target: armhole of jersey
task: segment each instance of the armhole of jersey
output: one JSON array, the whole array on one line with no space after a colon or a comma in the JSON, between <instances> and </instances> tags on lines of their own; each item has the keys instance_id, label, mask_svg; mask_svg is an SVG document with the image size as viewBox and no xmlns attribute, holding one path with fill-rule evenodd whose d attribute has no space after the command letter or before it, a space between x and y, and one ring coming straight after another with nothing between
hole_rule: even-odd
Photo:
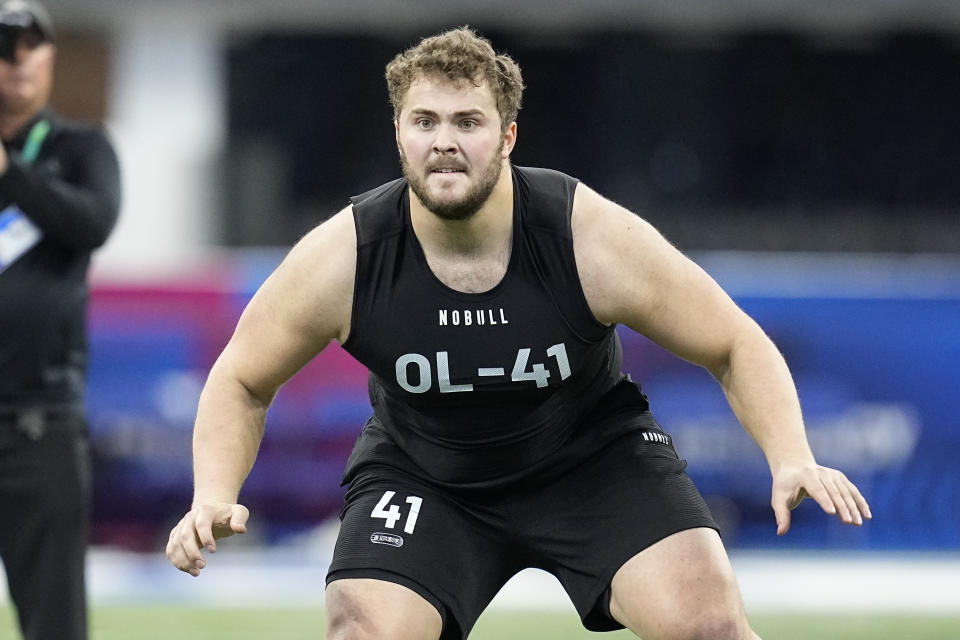
<instances>
[{"instance_id":1,"label":"armhole of jersey","mask_svg":"<svg viewBox=\"0 0 960 640\"><path fill-rule=\"evenodd\" d=\"M357 303L367 295L365 285L371 281L369 271L371 267L368 260L364 259L369 247L382 239L402 232L403 226L402 214L403 202L406 192L406 179L399 178L362 194L350 197L351 208L357 239L354 290L351 311L351 322L349 334L341 346L348 351L354 342L359 327L358 314L362 305Z\"/></svg>"},{"instance_id":2,"label":"armhole of jersey","mask_svg":"<svg viewBox=\"0 0 960 640\"><path fill-rule=\"evenodd\" d=\"M361 276L361 247L363 246L361 236L363 230L359 221L358 212L358 205L352 197L351 200L351 217L352 215L356 236L356 249L354 283L353 293L351 302L350 323L350 329L346 339L339 346L350 353L350 346L355 342L354 338L357 332L358 327L357 323L358 307L357 301L361 294L359 288L364 279Z\"/></svg>"},{"instance_id":3,"label":"armhole of jersey","mask_svg":"<svg viewBox=\"0 0 960 640\"><path fill-rule=\"evenodd\" d=\"M580 279L573 246L572 227L572 212L575 193L579 180L557 171L547 169L514 167L518 180L518 189L525 194L525 226L535 233L528 233L529 242L535 247L535 261L546 263L539 265L545 282L549 283L552 297L572 331L586 340L591 341L602 339L612 327L600 322L594 315L588 304ZM557 211L563 211L563 215L558 215Z\"/></svg>"},{"instance_id":4,"label":"armhole of jersey","mask_svg":"<svg viewBox=\"0 0 960 640\"><path fill-rule=\"evenodd\" d=\"M357 233L358 248L385 236L399 232L402 228L402 218L396 214L401 211L402 203L406 190L406 181L402 177L361 194L351 197L350 201L353 206L354 221Z\"/></svg>"}]
</instances>

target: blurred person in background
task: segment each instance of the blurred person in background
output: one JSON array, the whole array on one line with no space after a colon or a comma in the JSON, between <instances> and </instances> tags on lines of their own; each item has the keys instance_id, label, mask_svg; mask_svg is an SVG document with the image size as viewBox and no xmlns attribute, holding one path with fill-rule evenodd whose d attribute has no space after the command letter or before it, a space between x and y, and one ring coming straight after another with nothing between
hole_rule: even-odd
<instances>
[{"instance_id":1,"label":"blurred person in background","mask_svg":"<svg viewBox=\"0 0 960 640\"><path fill-rule=\"evenodd\" d=\"M860 525L871 513L859 490L839 471L818 465L808 445L796 391L784 359L762 330L704 273L640 218L560 172L511 165L523 85L517 64L466 27L423 40L386 66L403 177L360 196L298 243L252 299L210 374L200 399L194 433L194 498L191 508L171 532L166 551L174 566L197 577L221 537L246 531L249 511L237 501L262 439L267 410L280 386L334 339L368 368L374 414L361 431L343 477L348 488L326 593L326 639L463 639L500 588L519 570L535 566L555 574L569 595L587 629L602 631L626 627L646 640L707 638L721 640L754 638L716 523L639 387L623 373L616 324L624 324L715 375L736 414L767 456L772 476L772 503L779 535L788 532L792 510L808 495L844 523Z\"/></svg>"},{"instance_id":2,"label":"blurred person in background","mask_svg":"<svg viewBox=\"0 0 960 640\"><path fill-rule=\"evenodd\" d=\"M55 51L53 26L48 13L36 2L9 0L0 3L0 294L0 551L24 640L79 640L87 637L84 573L91 495L91 469L84 409L86 354L85 314L88 297L87 273L92 251L105 242L118 217L120 182L118 159L101 129L61 118L46 105L52 88Z\"/></svg>"}]
</instances>

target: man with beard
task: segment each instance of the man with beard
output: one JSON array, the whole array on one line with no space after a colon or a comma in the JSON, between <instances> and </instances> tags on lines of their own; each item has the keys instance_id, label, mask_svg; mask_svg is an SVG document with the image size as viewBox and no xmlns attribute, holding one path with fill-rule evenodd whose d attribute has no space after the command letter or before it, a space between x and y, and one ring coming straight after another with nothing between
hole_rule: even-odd
<instances>
[{"instance_id":1,"label":"man with beard","mask_svg":"<svg viewBox=\"0 0 960 640\"><path fill-rule=\"evenodd\" d=\"M628 629L645 638L754 639L714 520L638 386L621 372L621 351L614 325L624 324L710 371L723 387L737 416L768 457L773 478L772 503L781 535L790 527L790 511L807 495L844 522L857 525L870 516L867 502L841 472L817 465L808 445L793 382L783 359L767 337L708 276L673 248L643 220L560 172L511 166L523 82L518 66L469 29L456 29L425 40L394 58L386 72L404 177L366 193L300 241L253 298L210 375L200 400L194 436L195 493L192 508L171 532L166 552L174 566L197 577L219 538L246 531L248 510L236 501L262 437L266 411L279 387L334 339L369 369L373 413L360 434L343 476L347 489L340 533L327 578L325 638L464 639L487 604L511 576L525 567L542 567L560 579L588 630Z\"/></svg>"}]
</instances>

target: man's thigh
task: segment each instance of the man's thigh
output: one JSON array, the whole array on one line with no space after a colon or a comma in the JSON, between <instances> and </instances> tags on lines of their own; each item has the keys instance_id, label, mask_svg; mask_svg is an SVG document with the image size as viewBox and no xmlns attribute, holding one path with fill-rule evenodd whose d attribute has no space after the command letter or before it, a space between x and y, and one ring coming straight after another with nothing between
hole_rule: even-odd
<instances>
[{"instance_id":1,"label":"man's thigh","mask_svg":"<svg viewBox=\"0 0 960 640\"><path fill-rule=\"evenodd\" d=\"M685 472L685 462L677 456L670 440L651 419L649 430L625 436L584 461L557 481L527 495L521 495L511 500L512 521L523 527L524 537L541 557L540 566L556 576L572 600L586 628L596 632L620 629L623 625L609 616L610 584L616 572L638 553L675 533L696 528L717 526L698 490Z\"/></svg>"},{"instance_id":2,"label":"man's thigh","mask_svg":"<svg viewBox=\"0 0 960 640\"><path fill-rule=\"evenodd\" d=\"M752 638L740 594L732 568L717 532L708 528L695 528L673 534L638 553L618 570L611 583L610 613L616 620L646 640L682 637L702 637L733 638Z\"/></svg>"},{"instance_id":3,"label":"man's thigh","mask_svg":"<svg viewBox=\"0 0 960 640\"><path fill-rule=\"evenodd\" d=\"M349 581L353 594L360 587L364 602L370 590L382 588L379 583L392 583L388 588L402 588L432 605L443 621L443 640L451 640L465 637L484 608L519 567L514 565L502 531L504 519L486 507L455 498L404 473L387 468L362 471L350 485L341 516L341 527L327 580L330 587L341 581ZM393 607L393 601L385 598L378 603L381 608ZM333 594L342 595L341 584Z\"/></svg>"}]
</instances>

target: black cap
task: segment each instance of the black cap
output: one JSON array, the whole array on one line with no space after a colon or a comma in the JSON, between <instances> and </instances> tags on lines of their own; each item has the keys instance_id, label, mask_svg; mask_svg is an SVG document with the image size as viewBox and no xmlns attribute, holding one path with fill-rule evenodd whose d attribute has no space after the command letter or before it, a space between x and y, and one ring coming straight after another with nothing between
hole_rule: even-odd
<instances>
[{"instance_id":1,"label":"black cap","mask_svg":"<svg viewBox=\"0 0 960 640\"><path fill-rule=\"evenodd\" d=\"M3 0L0 4L0 26L4 26L27 29L35 26L46 40L54 40L54 26L49 14L44 7L37 2L30 0Z\"/></svg>"}]
</instances>

